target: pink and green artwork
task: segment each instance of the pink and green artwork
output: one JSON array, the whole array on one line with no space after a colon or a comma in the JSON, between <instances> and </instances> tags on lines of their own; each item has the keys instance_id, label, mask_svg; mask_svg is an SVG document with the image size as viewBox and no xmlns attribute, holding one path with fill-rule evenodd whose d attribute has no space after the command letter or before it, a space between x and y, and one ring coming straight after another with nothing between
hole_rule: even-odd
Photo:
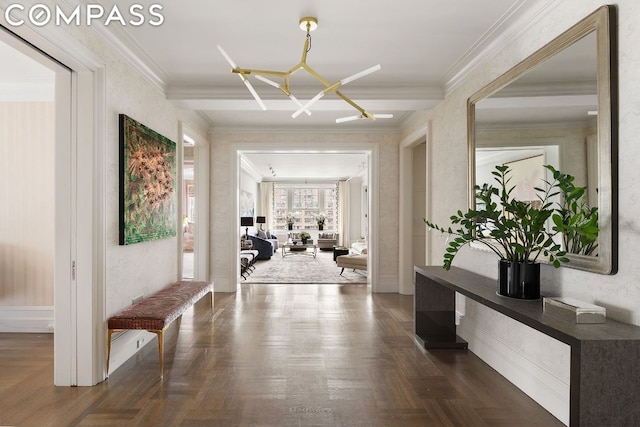
<instances>
[{"instance_id":1,"label":"pink and green artwork","mask_svg":"<svg viewBox=\"0 0 640 427\"><path fill-rule=\"evenodd\" d=\"M120 114L120 193L119 208L120 212L119 225L120 230L119 243L125 245L176 236L177 213L176 180L176 143L123 114Z\"/></svg>"}]
</instances>

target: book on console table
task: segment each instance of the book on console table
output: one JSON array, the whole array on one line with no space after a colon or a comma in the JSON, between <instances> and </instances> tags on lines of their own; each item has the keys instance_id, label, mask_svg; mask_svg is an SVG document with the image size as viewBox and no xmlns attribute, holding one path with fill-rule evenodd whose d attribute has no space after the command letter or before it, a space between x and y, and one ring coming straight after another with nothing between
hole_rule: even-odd
<instances>
[{"instance_id":1,"label":"book on console table","mask_svg":"<svg viewBox=\"0 0 640 427\"><path fill-rule=\"evenodd\" d=\"M592 304L570 298L558 297L544 297L543 302L544 312L557 317L580 324L599 323L605 323L606 319L606 308Z\"/></svg>"}]
</instances>

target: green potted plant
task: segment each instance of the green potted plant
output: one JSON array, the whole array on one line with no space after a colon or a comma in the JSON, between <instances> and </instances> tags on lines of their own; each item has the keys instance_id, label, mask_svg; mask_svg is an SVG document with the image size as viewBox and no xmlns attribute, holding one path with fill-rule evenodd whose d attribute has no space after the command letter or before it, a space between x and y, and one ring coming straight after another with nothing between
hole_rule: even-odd
<instances>
[{"instance_id":1,"label":"green potted plant","mask_svg":"<svg viewBox=\"0 0 640 427\"><path fill-rule=\"evenodd\" d=\"M557 210L558 214L553 216L554 225L554 229L561 233L565 250L569 253L574 254L590 256L597 256L599 227L598 229L598 207L590 207L587 198L586 191L586 187L579 187L575 186L573 176L562 174L558 174L558 185L561 195L561 201Z\"/></svg>"},{"instance_id":2,"label":"green potted plant","mask_svg":"<svg viewBox=\"0 0 640 427\"><path fill-rule=\"evenodd\" d=\"M510 186L509 166L497 166L492 173L498 185L495 187L486 183L481 186L475 186L477 205L475 209L469 209L467 213L460 211L450 217L451 223L459 226L455 230L450 227L446 229L425 219L424 222L432 229L454 236L449 242L444 257L443 267L448 270L460 248L469 243L476 242L494 252L500 258L499 263L498 294L523 299L538 299L540 295L540 265L537 261L540 255L544 255L555 268L568 261L567 252L555 238L560 233L593 234L593 222L574 221L572 214L565 218L561 214L561 205L551 200L569 188L566 184L573 184L573 178L548 165L546 168L552 172L553 178L551 182L545 181L547 189L535 188L539 200L534 203L517 200L511 196L515 186ZM555 225L550 228L548 222L550 218Z\"/></svg>"}]
</instances>

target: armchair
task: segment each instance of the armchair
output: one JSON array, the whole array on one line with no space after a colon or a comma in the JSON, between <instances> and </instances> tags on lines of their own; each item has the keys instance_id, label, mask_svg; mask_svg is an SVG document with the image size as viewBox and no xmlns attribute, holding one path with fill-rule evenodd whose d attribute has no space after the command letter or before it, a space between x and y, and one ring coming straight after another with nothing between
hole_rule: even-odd
<instances>
[{"instance_id":1,"label":"armchair","mask_svg":"<svg viewBox=\"0 0 640 427\"><path fill-rule=\"evenodd\" d=\"M338 233L319 233L318 240L318 249L323 250L332 250L334 246L338 245Z\"/></svg>"},{"instance_id":2,"label":"armchair","mask_svg":"<svg viewBox=\"0 0 640 427\"><path fill-rule=\"evenodd\" d=\"M270 239L264 238L260 236L260 231L257 236L255 233L249 232L249 238L253 243L253 249L260 251L257 258L259 260L268 260L275 253L278 248L278 243L277 239Z\"/></svg>"},{"instance_id":3,"label":"armchair","mask_svg":"<svg viewBox=\"0 0 640 427\"><path fill-rule=\"evenodd\" d=\"M268 241L257 236L249 235L249 239L251 239L253 243L253 248L258 251L257 260L266 260L270 259L274 252L272 244Z\"/></svg>"}]
</instances>

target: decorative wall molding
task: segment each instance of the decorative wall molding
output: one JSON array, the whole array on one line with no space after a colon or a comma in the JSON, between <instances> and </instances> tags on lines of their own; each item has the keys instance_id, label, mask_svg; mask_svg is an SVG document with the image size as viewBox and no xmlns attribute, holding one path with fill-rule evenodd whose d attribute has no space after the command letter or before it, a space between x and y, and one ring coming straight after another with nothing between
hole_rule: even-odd
<instances>
[{"instance_id":1,"label":"decorative wall molding","mask_svg":"<svg viewBox=\"0 0 640 427\"><path fill-rule=\"evenodd\" d=\"M1 307L0 312L0 332L23 333L53 333L54 329L54 306L16 306L14 307Z\"/></svg>"},{"instance_id":2,"label":"decorative wall molding","mask_svg":"<svg viewBox=\"0 0 640 427\"><path fill-rule=\"evenodd\" d=\"M481 38L457 61L445 75L443 85L445 95L449 94L461 84L483 63L494 56L536 24L558 4L561 0L518 0L516 4Z\"/></svg>"},{"instance_id":3,"label":"decorative wall molding","mask_svg":"<svg viewBox=\"0 0 640 427\"><path fill-rule=\"evenodd\" d=\"M150 343L156 335L144 330L127 330L113 336L111 347L111 351L109 363L109 371L112 373L146 345ZM108 378L109 373L107 373Z\"/></svg>"}]
</instances>

